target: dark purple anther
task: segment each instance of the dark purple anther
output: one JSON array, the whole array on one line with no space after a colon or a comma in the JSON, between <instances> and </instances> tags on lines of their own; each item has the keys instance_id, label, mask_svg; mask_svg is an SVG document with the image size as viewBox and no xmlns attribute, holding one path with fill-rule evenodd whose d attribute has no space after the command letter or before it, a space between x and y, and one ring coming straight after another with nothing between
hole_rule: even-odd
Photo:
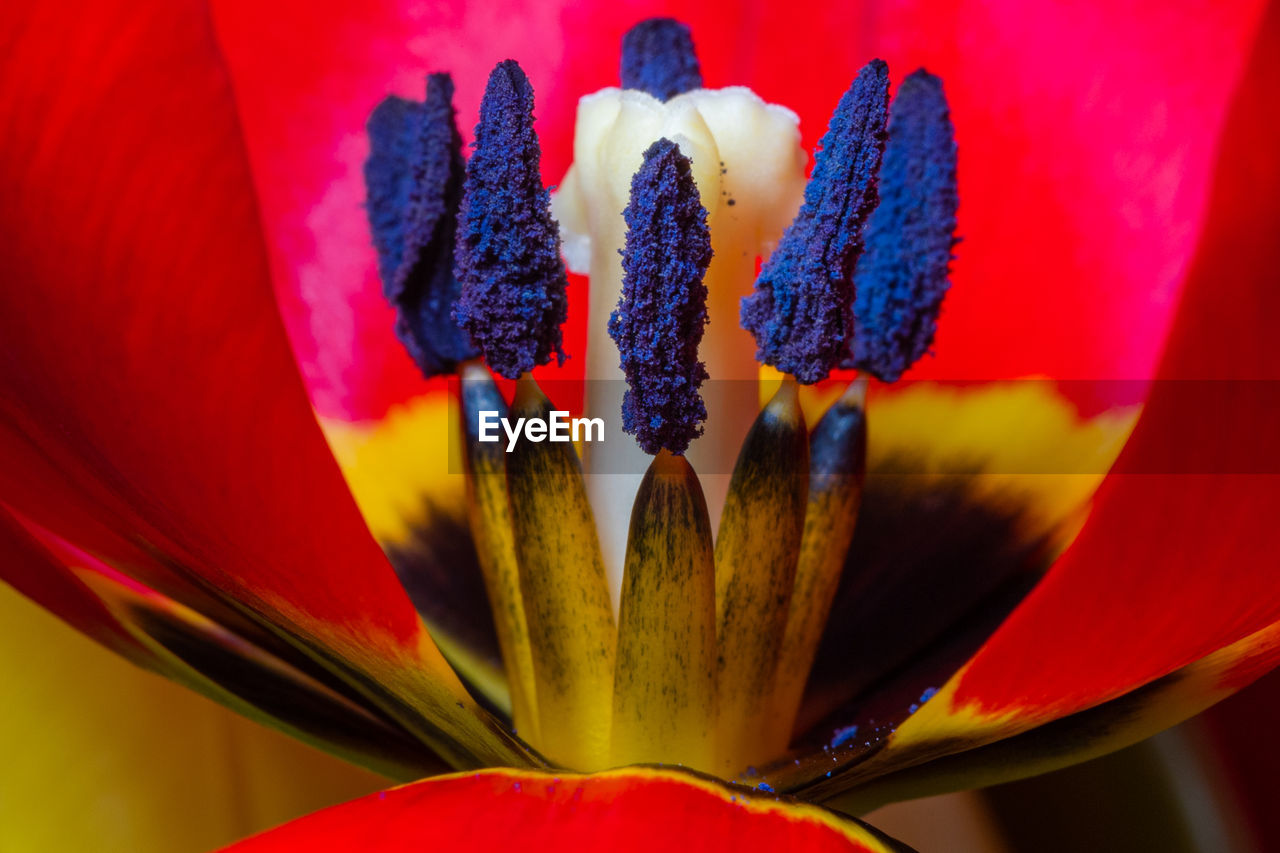
<instances>
[{"instance_id":1,"label":"dark purple anther","mask_svg":"<svg viewBox=\"0 0 1280 853\"><path fill-rule=\"evenodd\" d=\"M956 143L941 80L921 69L907 77L898 90L890 112L887 143L880 178L880 203L867 222L865 250L856 267L855 333L852 365L888 382L895 381L931 347L943 298L949 287L948 276L955 236L958 203Z\"/></svg>"},{"instance_id":2,"label":"dark purple anther","mask_svg":"<svg viewBox=\"0 0 1280 853\"><path fill-rule=\"evenodd\" d=\"M566 272L561 259L559 229L549 213L549 194L541 182L539 143L533 127L534 92L527 78L515 60L505 60L492 71L481 106L473 153L467 164L455 257L462 291L453 313L456 320L480 349L492 370L513 379L556 356L563 363L561 324L567 319Z\"/></svg>"},{"instance_id":3,"label":"dark purple anther","mask_svg":"<svg viewBox=\"0 0 1280 853\"><path fill-rule=\"evenodd\" d=\"M676 20L667 18L651 18L638 23L629 30L623 38L620 77L623 88L643 90L660 100L665 101L685 92L703 87L699 63L688 26Z\"/></svg>"},{"instance_id":4,"label":"dark purple anther","mask_svg":"<svg viewBox=\"0 0 1280 853\"><path fill-rule=\"evenodd\" d=\"M655 454L663 449L681 455L701 432L707 412L698 390L709 375L697 354L707 320L707 289L702 280L712 256L706 210L701 205L690 162L669 139L660 139L645 151L643 164L632 178L629 203L624 213L628 228L623 256L622 298L610 319L608 331L619 347L622 368L629 385L623 401L623 425L647 453Z\"/></svg>"},{"instance_id":5,"label":"dark purple anther","mask_svg":"<svg viewBox=\"0 0 1280 853\"><path fill-rule=\"evenodd\" d=\"M742 301L741 324L756 337L758 359L808 384L822 380L849 351L853 302L852 271L862 248L863 224L877 203L876 180L884 147L888 94L888 67L876 59L863 68L835 110L821 143L802 207L758 277L754 293Z\"/></svg>"},{"instance_id":6,"label":"dark purple anther","mask_svg":"<svg viewBox=\"0 0 1280 853\"><path fill-rule=\"evenodd\" d=\"M453 253L464 166L452 102L453 84L447 73L429 75L424 104L390 96L376 108L368 123L371 151L365 166L368 213L378 259L384 294L396 311L396 334L427 377L453 372L459 363L479 354L450 315L460 289L453 272Z\"/></svg>"}]
</instances>

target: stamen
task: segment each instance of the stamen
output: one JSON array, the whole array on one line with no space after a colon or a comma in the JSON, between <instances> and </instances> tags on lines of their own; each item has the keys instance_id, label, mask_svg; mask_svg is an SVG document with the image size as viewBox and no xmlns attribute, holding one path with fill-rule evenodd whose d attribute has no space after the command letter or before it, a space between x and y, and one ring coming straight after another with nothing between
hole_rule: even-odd
<instances>
[{"instance_id":1,"label":"stamen","mask_svg":"<svg viewBox=\"0 0 1280 853\"><path fill-rule=\"evenodd\" d=\"M663 137L644 152L644 163L632 179L630 201L623 215L628 227L622 263L624 271L621 300L610 318L608 330L620 350L622 368L629 385L622 404L623 426L648 454L657 454L662 448L681 455L701 432L707 412L698 389L709 376L697 353L707 321L707 289L702 280L712 256L706 210L701 205L690 162L673 142Z\"/></svg>"},{"instance_id":2,"label":"stamen","mask_svg":"<svg viewBox=\"0 0 1280 853\"><path fill-rule=\"evenodd\" d=\"M757 279L754 293L742 301L741 323L756 338L758 359L796 377L807 385L823 379L848 351L848 336L852 328L852 271L862 247L862 226L877 201L875 180L884 146L888 91L888 68L884 62L876 59L862 69L833 114L805 192L805 202Z\"/></svg>"},{"instance_id":3,"label":"stamen","mask_svg":"<svg viewBox=\"0 0 1280 853\"><path fill-rule=\"evenodd\" d=\"M623 37L620 77L623 88L642 90L663 101L668 100L682 93L702 88L702 78L689 27L672 18L651 18L636 24Z\"/></svg>"},{"instance_id":4,"label":"stamen","mask_svg":"<svg viewBox=\"0 0 1280 853\"><path fill-rule=\"evenodd\" d=\"M541 182L539 141L533 128L534 95L528 79L514 60L505 60L492 71L481 106L473 154L467 163L457 248L457 272L463 286L453 316L483 352L489 367L507 378L515 378L557 355L559 364L564 362L561 327L567 316L566 273L561 259L558 227L549 212L549 194Z\"/></svg>"},{"instance_id":5,"label":"stamen","mask_svg":"<svg viewBox=\"0 0 1280 853\"><path fill-rule=\"evenodd\" d=\"M459 364L479 354L450 315L460 288L452 270L457 211L461 197L464 164L452 101L454 86L448 73L428 76L425 102L421 104L391 96L376 108L368 125L372 151L364 169L369 192L368 208L385 296L397 311L396 334L426 377L453 372Z\"/></svg>"},{"instance_id":6,"label":"stamen","mask_svg":"<svg viewBox=\"0 0 1280 853\"><path fill-rule=\"evenodd\" d=\"M958 202L954 132L941 80L921 69L908 76L900 87L891 107L888 137L880 179L881 202L867 223L866 249L856 268L855 333L852 364L887 382L895 381L932 346L940 306L949 287L948 274L954 246Z\"/></svg>"}]
</instances>

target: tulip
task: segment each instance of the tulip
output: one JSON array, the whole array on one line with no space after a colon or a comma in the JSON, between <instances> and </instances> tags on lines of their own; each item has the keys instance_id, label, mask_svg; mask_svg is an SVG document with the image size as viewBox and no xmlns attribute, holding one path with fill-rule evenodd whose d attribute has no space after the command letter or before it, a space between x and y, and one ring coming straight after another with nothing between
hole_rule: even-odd
<instances>
[{"instance_id":1,"label":"tulip","mask_svg":"<svg viewBox=\"0 0 1280 853\"><path fill-rule=\"evenodd\" d=\"M425 384L394 337L363 212L364 120L388 88L417 96L423 71L451 70L461 105L476 105L489 67L516 55L537 89L544 173L556 181L568 171L575 98L614 81L618 37L650 8L492 10L371 8L350 19L318 8L104 2L71 9L21 4L2 12L3 216L0 578L109 650L284 732L400 782L431 777L321 814L245 844L249 851L358 840L390 849L482 831L491 846L513 838L649 843L654 813L669 817L661 831L881 851L894 843L842 814L860 814L884 802L1018 778L1112 751L1176 723L1250 683L1280 661L1280 601L1267 532L1280 500L1271 478L1280 408L1268 389L1280 366L1265 334L1277 302L1280 129L1265 104L1277 81L1278 14L1246 3L1201 15L1175 7L1114 4L1104 14L1039 6L776 8L725 33L725 9L690 13L708 81L743 84L799 113L803 147L810 150L855 70L878 53L896 70L926 65L946 82L960 150L961 238L934 357L915 367L904 390L874 387L868 401L868 480L846 570L792 729L750 766L710 766L723 781L672 767L601 770L546 733L556 723L544 713L521 731L517 684L494 661L497 644L467 515L467 479L442 450L452 417L443 383ZM575 280L564 350L581 353L588 329ZM942 380L1052 376L1052 380L977 384Z\"/></svg>"}]
</instances>

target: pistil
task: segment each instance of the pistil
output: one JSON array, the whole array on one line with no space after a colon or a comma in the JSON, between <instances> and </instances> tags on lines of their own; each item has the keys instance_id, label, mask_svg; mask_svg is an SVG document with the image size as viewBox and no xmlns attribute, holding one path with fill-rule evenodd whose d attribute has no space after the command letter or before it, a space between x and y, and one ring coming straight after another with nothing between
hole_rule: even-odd
<instances>
[{"instance_id":1,"label":"pistil","mask_svg":"<svg viewBox=\"0 0 1280 853\"><path fill-rule=\"evenodd\" d=\"M606 418L605 441L587 446L584 461L592 504L601 525L601 539L614 595L620 588L629 512L648 458L624 432L618 416L624 391L614 343L602 334L620 294L623 274L619 254L625 239L624 209L627 205L631 178L642 163L644 150L658 138L670 138L690 160L701 203L707 210L714 255L704 280L708 291L708 325L700 350L711 381L705 395L707 415L705 436L692 442L687 457L699 472L714 526L719 518L737 450L759 408L757 392L758 366L752 355L752 339L738 324L739 301L750 290L758 257L767 255L800 204L806 162L794 113L767 103L741 87L718 90L698 89L662 101L645 92L631 89L606 89L583 98L579 105L574 145L574 161L552 203L561 225L566 258L574 272L590 273L586 414Z\"/></svg>"}]
</instances>

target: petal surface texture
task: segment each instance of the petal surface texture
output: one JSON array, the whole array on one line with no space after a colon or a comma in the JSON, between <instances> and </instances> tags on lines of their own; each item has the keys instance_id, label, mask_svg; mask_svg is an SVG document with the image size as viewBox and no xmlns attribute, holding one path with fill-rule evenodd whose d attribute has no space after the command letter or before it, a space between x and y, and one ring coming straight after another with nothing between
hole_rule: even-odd
<instances>
[{"instance_id":1,"label":"petal surface texture","mask_svg":"<svg viewBox=\"0 0 1280 853\"><path fill-rule=\"evenodd\" d=\"M515 844L528 851L549 849L643 851L672 847L716 851L763 849L879 853L906 849L862 825L809 805L793 804L677 772L637 769L591 775L522 774L499 770L437 778L376 794L316 814L228 848L232 853L269 853L323 849L356 849L388 853L457 846L476 851L505 851Z\"/></svg>"},{"instance_id":2,"label":"petal surface texture","mask_svg":"<svg viewBox=\"0 0 1280 853\"><path fill-rule=\"evenodd\" d=\"M0 296L0 462L8 473L0 499L44 529L220 621L224 611L295 649L462 765L519 761L519 751L478 712L435 647L390 566L370 536L312 414L275 306L254 195L230 86L207 16L197 3L94 4L76 13L30 3L5 6L0 28L6 48L0 80L0 113L10 118L0 146L0 257L8 280Z\"/></svg>"}]
</instances>

